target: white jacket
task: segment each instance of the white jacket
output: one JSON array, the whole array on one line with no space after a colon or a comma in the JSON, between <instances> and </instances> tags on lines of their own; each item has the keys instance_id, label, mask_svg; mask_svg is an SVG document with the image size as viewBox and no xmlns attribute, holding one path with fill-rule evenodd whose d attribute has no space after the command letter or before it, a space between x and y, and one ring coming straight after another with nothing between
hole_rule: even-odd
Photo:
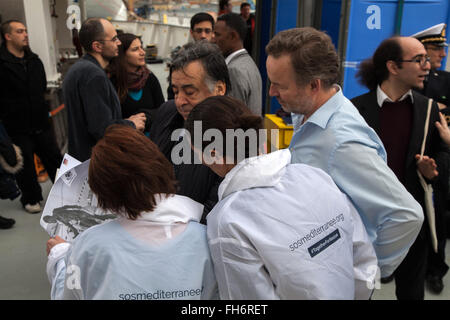
<instances>
[{"instance_id":1,"label":"white jacket","mask_svg":"<svg viewBox=\"0 0 450 320\"><path fill-rule=\"evenodd\" d=\"M221 299L368 299L373 291L377 268L377 260L374 250L358 214L349 200L337 187L329 176L322 170L301 164L290 164L291 156L288 149L261 156L244 160L228 173L219 188L219 202L207 217L207 235Z\"/></svg>"},{"instance_id":2,"label":"white jacket","mask_svg":"<svg viewBox=\"0 0 450 320\"><path fill-rule=\"evenodd\" d=\"M203 211L204 206L184 196L174 195L168 198L158 199L157 207L151 212L144 213L136 220L122 218L89 228L78 236L71 245L67 243L57 245L51 249L47 266L47 273L52 286L51 299L100 299L113 300L214 299L218 298L217 287L207 242L205 226L198 223Z\"/></svg>"}]
</instances>

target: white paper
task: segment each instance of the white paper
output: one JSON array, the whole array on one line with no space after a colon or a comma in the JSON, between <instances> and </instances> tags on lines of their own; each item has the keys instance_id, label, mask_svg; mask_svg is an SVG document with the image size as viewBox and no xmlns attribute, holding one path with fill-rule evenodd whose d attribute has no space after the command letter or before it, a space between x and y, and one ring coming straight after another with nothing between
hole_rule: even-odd
<instances>
[{"instance_id":1,"label":"white paper","mask_svg":"<svg viewBox=\"0 0 450 320\"><path fill-rule=\"evenodd\" d=\"M61 165L60 170L49 195L41 217L40 224L48 233L52 237L57 235L68 242L72 242L74 238L89 227L108 221L115 219L116 215L106 213L97 207L97 199L90 189L88 183L88 178L89 160L82 163L66 154Z\"/></svg>"},{"instance_id":2,"label":"white paper","mask_svg":"<svg viewBox=\"0 0 450 320\"><path fill-rule=\"evenodd\" d=\"M71 156L66 153L67 154L65 154L60 167L56 176L55 180L57 180L65 173L69 170L78 165L82 163L81 162Z\"/></svg>"}]
</instances>

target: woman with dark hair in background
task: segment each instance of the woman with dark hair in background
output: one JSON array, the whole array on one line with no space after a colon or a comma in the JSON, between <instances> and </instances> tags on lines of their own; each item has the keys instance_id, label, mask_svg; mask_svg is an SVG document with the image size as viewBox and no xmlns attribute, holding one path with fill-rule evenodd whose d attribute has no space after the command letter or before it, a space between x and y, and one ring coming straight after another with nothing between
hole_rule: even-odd
<instances>
[{"instance_id":1,"label":"woman with dark hair in background","mask_svg":"<svg viewBox=\"0 0 450 320\"><path fill-rule=\"evenodd\" d=\"M58 237L52 238L47 242L47 253L49 257L47 271L52 286L51 299L159 300L164 299L210 299L217 298L217 286L206 238L206 227L198 223L203 211L203 206L187 197L175 195L175 176L171 164L159 150L155 144L142 133L130 127L122 125L113 125L106 129L104 137L93 147L89 167L89 186L98 200L98 206L105 211L116 214L119 218L90 228L82 233L70 244Z\"/></svg>"},{"instance_id":2,"label":"woman with dark hair in background","mask_svg":"<svg viewBox=\"0 0 450 320\"><path fill-rule=\"evenodd\" d=\"M118 93L121 104L123 118L127 118L132 115L144 112L147 118L144 133L149 131L153 115L156 110L161 104L165 102L160 83L154 74L146 67L145 54L141 41L136 35L128 33L122 34L118 34L118 38L121 42L119 49L119 55L111 61L108 72L111 74L111 79Z\"/></svg>"},{"instance_id":3,"label":"woman with dark hair in background","mask_svg":"<svg viewBox=\"0 0 450 320\"><path fill-rule=\"evenodd\" d=\"M377 268L376 255L358 213L347 197L339 190L330 177L320 169L301 164L292 164L289 148L257 157L258 144L264 143L258 133L262 127L262 119L254 114L240 101L231 97L217 96L206 99L190 111L185 127L190 134L194 150L215 173L224 178L218 190L219 201L207 217L207 234L221 299L368 299L371 295ZM203 135L212 132L220 136L202 140ZM194 125L194 121L201 121L201 126Z\"/></svg>"}]
</instances>

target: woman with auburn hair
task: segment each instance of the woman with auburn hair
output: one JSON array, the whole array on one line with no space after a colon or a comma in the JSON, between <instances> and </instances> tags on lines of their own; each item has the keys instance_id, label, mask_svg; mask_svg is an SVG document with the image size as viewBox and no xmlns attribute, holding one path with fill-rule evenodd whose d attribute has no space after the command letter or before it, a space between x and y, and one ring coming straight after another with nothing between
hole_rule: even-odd
<instances>
[{"instance_id":1,"label":"woman with auburn hair","mask_svg":"<svg viewBox=\"0 0 450 320\"><path fill-rule=\"evenodd\" d=\"M89 167L89 186L97 198L100 209L117 214L117 219L90 228L82 233L70 245L58 237L50 239L47 243L47 251L49 258L47 270L52 286L51 299L107 299L136 300L183 299L212 299L217 297L217 287L207 243L205 226L198 223L203 211L203 206L187 197L175 195L175 178L172 166L152 141L140 132L130 127L119 125L112 125L106 131L104 136L93 149Z\"/></svg>"},{"instance_id":2,"label":"woman with auburn hair","mask_svg":"<svg viewBox=\"0 0 450 320\"><path fill-rule=\"evenodd\" d=\"M165 102L160 83L154 74L147 68L145 58L145 52L141 40L136 35L129 33L118 34L118 39L122 42L119 46L119 55L112 60L108 68L112 81L117 91L121 103L122 115L124 119L136 114L144 112L147 118L144 132L149 132L153 116L159 106Z\"/></svg>"},{"instance_id":3,"label":"woman with auburn hair","mask_svg":"<svg viewBox=\"0 0 450 320\"><path fill-rule=\"evenodd\" d=\"M258 132L262 127L262 119L254 115L241 101L228 97L219 96L208 98L197 105L190 113L185 126L194 142L193 149L215 173L224 178L218 190L219 201L207 217L207 234L221 299L368 299L372 294L377 268L377 260L374 250L359 216L352 204L324 171L302 164L291 164L291 155L289 149L281 150L269 154L257 156L253 150L260 149L253 144L260 144ZM222 136L203 140L196 135L203 135L208 131ZM194 121L201 121L202 126L194 125ZM202 141L201 145L196 145L196 141Z\"/></svg>"}]
</instances>

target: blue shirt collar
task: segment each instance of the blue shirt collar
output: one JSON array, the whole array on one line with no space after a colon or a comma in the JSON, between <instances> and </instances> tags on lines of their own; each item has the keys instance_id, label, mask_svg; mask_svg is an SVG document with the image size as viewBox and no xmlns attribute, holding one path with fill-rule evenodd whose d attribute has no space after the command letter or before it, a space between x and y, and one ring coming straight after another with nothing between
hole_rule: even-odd
<instances>
[{"instance_id":1,"label":"blue shirt collar","mask_svg":"<svg viewBox=\"0 0 450 320\"><path fill-rule=\"evenodd\" d=\"M340 106L340 102L344 98L341 87L335 84L335 86L338 90L329 100L315 111L312 115L305 123L313 123L325 130L327 125L330 118ZM301 115L298 119L299 123L303 122L304 115Z\"/></svg>"}]
</instances>

